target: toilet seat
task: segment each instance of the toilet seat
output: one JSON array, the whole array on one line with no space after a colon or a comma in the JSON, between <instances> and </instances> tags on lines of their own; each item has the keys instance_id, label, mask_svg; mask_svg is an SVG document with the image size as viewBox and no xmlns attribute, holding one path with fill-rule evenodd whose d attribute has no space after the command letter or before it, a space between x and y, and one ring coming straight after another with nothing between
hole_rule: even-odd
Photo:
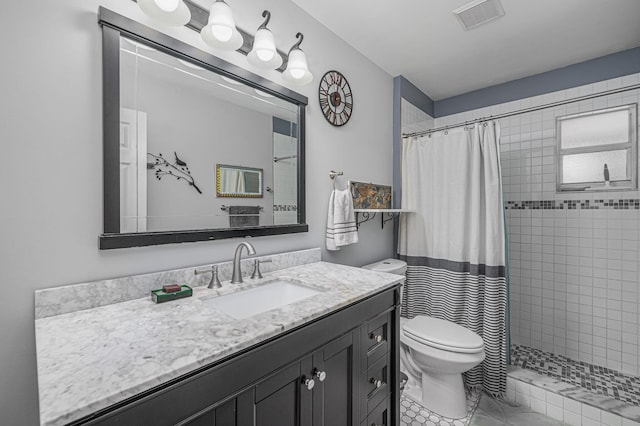
<instances>
[{"instance_id":1,"label":"toilet seat","mask_svg":"<svg viewBox=\"0 0 640 426\"><path fill-rule=\"evenodd\" d=\"M479 335L464 327L451 322L427 316L418 316L404 323L402 329L404 337L419 343L439 349L452 352L461 353L476 353L484 350L484 344L482 339Z\"/></svg>"}]
</instances>

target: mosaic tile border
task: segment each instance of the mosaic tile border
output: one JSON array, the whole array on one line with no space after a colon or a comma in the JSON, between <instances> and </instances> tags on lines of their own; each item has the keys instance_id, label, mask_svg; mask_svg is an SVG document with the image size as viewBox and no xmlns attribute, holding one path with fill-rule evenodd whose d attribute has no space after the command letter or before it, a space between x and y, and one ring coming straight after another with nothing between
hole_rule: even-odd
<instances>
[{"instance_id":1,"label":"mosaic tile border","mask_svg":"<svg viewBox=\"0 0 640 426\"><path fill-rule=\"evenodd\" d=\"M577 387L583 388L595 394L615 399L628 404L640 406L640 378L624 374L618 371L584 362L573 360L564 356L554 354L537 349L519 345L511 345L511 364L526 369L545 375Z\"/></svg>"},{"instance_id":2,"label":"mosaic tile border","mask_svg":"<svg viewBox=\"0 0 640 426\"><path fill-rule=\"evenodd\" d=\"M598 200L551 200L529 201L505 201L505 210L570 210L574 209L581 210L622 209L627 210L631 209L640 210L640 199L627 199L607 200L602 199Z\"/></svg>"},{"instance_id":3,"label":"mosaic tile border","mask_svg":"<svg viewBox=\"0 0 640 426\"><path fill-rule=\"evenodd\" d=\"M278 204L274 204L273 206L273 210L274 212L285 211L297 211L297 205Z\"/></svg>"},{"instance_id":4,"label":"mosaic tile border","mask_svg":"<svg viewBox=\"0 0 640 426\"><path fill-rule=\"evenodd\" d=\"M427 409L417 402L403 395L400 400L400 426L468 426L480 400L481 392L476 389L466 389L467 409L467 416L462 419L451 419L440 415Z\"/></svg>"}]
</instances>

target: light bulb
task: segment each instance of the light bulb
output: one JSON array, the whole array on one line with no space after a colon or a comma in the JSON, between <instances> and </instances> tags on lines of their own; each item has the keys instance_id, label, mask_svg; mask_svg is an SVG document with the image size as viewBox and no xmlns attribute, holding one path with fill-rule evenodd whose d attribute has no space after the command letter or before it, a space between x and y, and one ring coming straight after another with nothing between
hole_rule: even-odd
<instances>
[{"instance_id":1,"label":"light bulb","mask_svg":"<svg viewBox=\"0 0 640 426\"><path fill-rule=\"evenodd\" d=\"M233 36L233 32L235 28L235 24L230 7L223 1L217 1L210 7L210 14L208 24L211 28L211 32L214 38L221 42L228 42Z\"/></svg>"},{"instance_id":2,"label":"light bulb","mask_svg":"<svg viewBox=\"0 0 640 426\"><path fill-rule=\"evenodd\" d=\"M191 19L191 14L189 9L182 0L136 0L139 7L146 15L164 24L172 26L181 26L187 24Z\"/></svg>"},{"instance_id":3,"label":"light bulb","mask_svg":"<svg viewBox=\"0 0 640 426\"><path fill-rule=\"evenodd\" d=\"M289 62L288 71L292 78L297 79L302 79L308 71L308 67L305 53L300 49L293 49L289 54Z\"/></svg>"},{"instance_id":4,"label":"light bulb","mask_svg":"<svg viewBox=\"0 0 640 426\"><path fill-rule=\"evenodd\" d=\"M303 69L292 68L290 71L291 76L296 79L300 79L305 76L306 71L307 70Z\"/></svg>"},{"instance_id":5,"label":"light bulb","mask_svg":"<svg viewBox=\"0 0 640 426\"><path fill-rule=\"evenodd\" d=\"M297 33L295 38L299 39L297 43L293 45L288 54L288 63L286 68L282 75L284 80L295 85L304 85L310 83L313 79L313 75L310 71L308 65L305 53L299 47L303 39L303 33Z\"/></svg>"},{"instance_id":6,"label":"light bulb","mask_svg":"<svg viewBox=\"0 0 640 426\"><path fill-rule=\"evenodd\" d=\"M227 26L223 25L211 25L211 31L214 37L221 42L225 42L230 40L233 34L233 30Z\"/></svg>"},{"instance_id":7,"label":"light bulb","mask_svg":"<svg viewBox=\"0 0 640 426\"><path fill-rule=\"evenodd\" d=\"M274 56L274 51L270 49L256 49L256 54L260 60L265 61L270 61Z\"/></svg>"},{"instance_id":8,"label":"light bulb","mask_svg":"<svg viewBox=\"0 0 640 426\"><path fill-rule=\"evenodd\" d=\"M178 9L179 4L179 0L154 0L155 3L162 11L167 12L173 12Z\"/></svg>"},{"instance_id":9,"label":"light bulb","mask_svg":"<svg viewBox=\"0 0 640 426\"><path fill-rule=\"evenodd\" d=\"M261 28L256 32L252 50L256 53L254 53L260 61L264 62L268 62L272 60L276 53L276 48L274 39L273 35L269 29L265 28ZM277 68L277 63L273 68Z\"/></svg>"}]
</instances>

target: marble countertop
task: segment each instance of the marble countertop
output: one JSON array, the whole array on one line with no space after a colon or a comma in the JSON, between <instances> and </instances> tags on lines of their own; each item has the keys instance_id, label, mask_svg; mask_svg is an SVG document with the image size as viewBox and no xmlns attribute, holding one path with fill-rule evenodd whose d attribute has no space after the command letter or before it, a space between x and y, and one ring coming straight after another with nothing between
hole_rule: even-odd
<instances>
[{"instance_id":1,"label":"marble countertop","mask_svg":"<svg viewBox=\"0 0 640 426\"><path fill-rule=\"evenodd\" d=\"M62 425L87 415L274 336L401 282L404 277L325 262L316 262L275 271L264 275L262 280L245 279L245 284L233 285L223 281L223 289L195 288L192 297L155 305L149 297L39 319L35 321L41 425ZM290 279L321 291L321 295L316 296L241 320L236 320L202 301L214 296L230 293L257 286L273 280L273 278Z\"/></svg>"}]
</instances>

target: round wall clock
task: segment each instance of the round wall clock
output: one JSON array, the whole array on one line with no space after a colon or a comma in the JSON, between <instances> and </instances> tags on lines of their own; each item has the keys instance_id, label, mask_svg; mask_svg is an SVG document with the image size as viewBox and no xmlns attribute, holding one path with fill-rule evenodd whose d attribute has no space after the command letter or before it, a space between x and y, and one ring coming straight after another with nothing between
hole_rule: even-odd
<instances>
[{"instance_id":1,"label":"round wall clock","mask_svg":"<svg viewBox=\"0 0 640 426\"><path fill-rule=\"evenodd\" d=\"M335 126L342 126L348 122L352 113L353 107L353 96L349 84L344 76L339 71L331 70L324 74L319 85L319 101L324 116L328 122Z\"/></svg>"}]
</instances>

